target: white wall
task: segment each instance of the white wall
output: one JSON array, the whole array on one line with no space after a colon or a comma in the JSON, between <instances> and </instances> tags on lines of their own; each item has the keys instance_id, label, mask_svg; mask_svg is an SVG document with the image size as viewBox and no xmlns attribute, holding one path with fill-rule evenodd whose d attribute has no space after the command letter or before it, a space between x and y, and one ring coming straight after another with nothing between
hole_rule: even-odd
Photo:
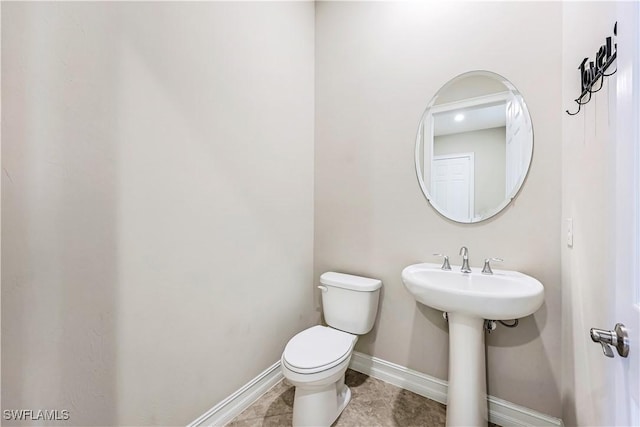
<instances>
[{"instance_id":1,"label":"white wall","mask_svg":"<svg viewBox=\"0 0 640 427\"><path fill-rule=\"evenodd\" d=\"M314 44L314 7L309 3L2 3L2 248L2 409L69 409L71 420L56 425L185 425L277 360L289 337L318 320L312 299Z\"/></svg>"},{"instance_id":2,"label":"white wall","mask_svg":"<svg viewBox=\"0 0 640 427\"><path fill-rule=\"evenodd\" d=\"M578 115L572 116L563 113L562 163L562 219L573 218L574 244L572 248L567 247L563 232L560 245L562 249L562 270L563 388L562 393L564 425L610 425L613 419L609 407L603 406L609 391L606 378L613 374L612 365L602 354L600 346L589 339L589 329L593 327L610 328L610 297L615 289L608 279L615 263L610 258L613 249L610 237L614 231L612 204L614 146L613 129L615 122L615 76L606 79L603 89L594 95L590 103L584 106ZM593 58L597 50L605 41L606 36L613 35L616 7L615 3L595 2L563 2L563 64L562 68L563 86L563 108L574 112L578 108L573 101L581 91L578 67L584 57Z\"/></svg>"},{"instance_id":3,"label":"white wall","mask_svg":"<svg viewBox=\"0 0 640 427\"><path fill-rule=\"evenodd\" d=\"M443 251L459 266L458 249L468 245L472 267L481 268L483 258L498 256L505 258L504 268L519 270L538 278L545 286L545 305L533 316L522 319L518 329L502 328L487 336L488 384L490 394L556 416L561 416L560 389L560 242L561 66L562 4L537 2L462 3L458 2L321 2L316 8L315 274L335 270L381 278L384 284L379 316L373 332L360 339L356 349L446 380L447 376L448 328L440 312L416 303L400 282L401 268L413 263L436 260L430 254ZM524 95L533 120L535 143L531 171L517 199L504 212L485 222L471 225L455 224L439 216L426 202L417 183L414 167L414 143L419 120L430 99L444 83L463 72L481 69L491 70L509 79Z\"/></svg>"}]
</instances>

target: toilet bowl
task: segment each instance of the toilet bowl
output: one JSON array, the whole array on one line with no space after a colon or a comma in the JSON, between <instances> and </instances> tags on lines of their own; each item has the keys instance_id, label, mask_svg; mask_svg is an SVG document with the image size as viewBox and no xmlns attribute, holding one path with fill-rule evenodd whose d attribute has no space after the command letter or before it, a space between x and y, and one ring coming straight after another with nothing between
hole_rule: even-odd
<instances>
[{"instance_id":1,"label":"toilet bowl","mask_svg":"<svg viewBox=\"0 0 640 427\"><path fill-rule=\"evenodd\" d=\"M330 272L322 274L319 287L322 291L323 310L328 326L317 325L298 333L287 343L281 358L281 368L284 376L295 388L293 411L293 426L330 426L338 417L350 401L351 393L344 380L358 335L369 332L373 326L377 309L379 291L382 281L362 277Z\"/></svg>"},{"instance_id":2,"label":"toilet bowl","mask_svg":"<svg viewBox=\"0 0 640 427\"><path fill-rule=\"evenodd\" d=\"M281 359L283 373L289 382L296 387L294 399L293 420L293 426L328 426L332 424L349 402L351 395L349 388L345 386L344 381L345 373L349 364L357 336L325 326L315 326L301 332L292 338L287 345Z\"/></svg>"}]
</instances>

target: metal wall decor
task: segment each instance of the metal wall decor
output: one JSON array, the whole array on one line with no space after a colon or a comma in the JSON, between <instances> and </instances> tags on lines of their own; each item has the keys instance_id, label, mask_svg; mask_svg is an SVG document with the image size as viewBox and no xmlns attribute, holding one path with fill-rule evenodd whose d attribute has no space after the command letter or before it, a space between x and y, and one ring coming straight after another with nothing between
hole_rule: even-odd
<instances>
[{"instance_id":1,"label":"metal wall decor","mask_svg":"<svg viewBox=\"0 0 640 427\"><path fill-rule=\"evenodd\" d=\"M565 111L570 115L575 115L579 113L582 105L586 104L591 100L592 94L601 90L603 86L604 78L613 75L617 69L607 75L606 71L615 60L617 55L617 43L612 43L612 37L607 37L605 43L597 51L594 61L589 61L589 58L584 58L578 68L580 70L581 84L582 91L579 97L574 100L578 105L578 110L572 113L568 110ZM613 35L617 37L617 21L614 25ZM596 89L593 87L600 81L600 86Z\"/></svg>"}]
</instances>

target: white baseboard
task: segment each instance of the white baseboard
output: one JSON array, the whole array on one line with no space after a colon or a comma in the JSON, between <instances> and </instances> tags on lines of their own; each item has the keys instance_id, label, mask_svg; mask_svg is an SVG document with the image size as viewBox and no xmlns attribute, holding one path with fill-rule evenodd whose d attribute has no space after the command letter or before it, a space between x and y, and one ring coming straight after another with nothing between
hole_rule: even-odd
<instances>
[{"instance_id":1,"label":"white baseboard","mask_svg":"<svg viewBox=\"0 0 640 427\"><path fill-rule=\"evenodd\" d=\"M447 382L396 364L358 352L354 352L349 367L354 370L415 393L446 405L448 386ZM247 408L265 393L283 379L279 360L230 396L219 403L188 425L188 427L215 426L223 426L229 422ZM489 395L488 399L489 409L489 421L501 426L528 427L545 427L549 426L564 427L562 420Z\"/></svg>"},{"instance_id":2,"label":"white baseboard","mask_svg":"<svg viewBox=\"0 0 640 427\"><path fill-rule=\"evenodd\" d=\"M448 384L447 382L396 364L358 352L354 352L349 367L354 370L397 386L446 405ZM563 427L562 420L489 395L488 399L489 409L489 421L502 426L529 427L543 427L552 426Z\"/></svg>"},{"instance_id":3,"label":"white baseboard","mask_svg":"<svg viewBox=\"0 0 640 427\"><path fill-rule=\"evenodd\" d=\"M284 378L280 368L280 361L278 361L257 376L234 393L216 405L192 422L186 427L217 426L224 426L252 404L259 398L277 384Z\"/></svg>"},{"instance_id":4,"label":"white baseboard","mask_svg":"<svg viewBox=\"0 0 640 427\"><path fill-rule=\"evenodd\" d=\"M443 404L447 404L447 382L410 369L381 359L358 352L354 352L349 367L354 370L415 393Z\"/></svg>"}]
</instances>

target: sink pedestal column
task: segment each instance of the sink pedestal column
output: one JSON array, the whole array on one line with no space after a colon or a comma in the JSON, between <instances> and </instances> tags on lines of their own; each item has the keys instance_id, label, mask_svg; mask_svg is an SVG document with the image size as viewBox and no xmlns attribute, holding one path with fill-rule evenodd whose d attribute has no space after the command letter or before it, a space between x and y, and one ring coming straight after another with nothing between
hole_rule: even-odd
<instances>
[{"instance_id":1,"label":"sink pedestal column","mask_svg":"<svg viewBox=\"0 0 640 427\"><path fill-rule=\"evenodd\" d=\"M486 376L484 330L484 319L457 313L448 313L449 331L449 370L447 408L446 423L447 427L462 426L469 427L474 426L487 426L488 414L486 387Z\"/></svg>"}]
</instances>

